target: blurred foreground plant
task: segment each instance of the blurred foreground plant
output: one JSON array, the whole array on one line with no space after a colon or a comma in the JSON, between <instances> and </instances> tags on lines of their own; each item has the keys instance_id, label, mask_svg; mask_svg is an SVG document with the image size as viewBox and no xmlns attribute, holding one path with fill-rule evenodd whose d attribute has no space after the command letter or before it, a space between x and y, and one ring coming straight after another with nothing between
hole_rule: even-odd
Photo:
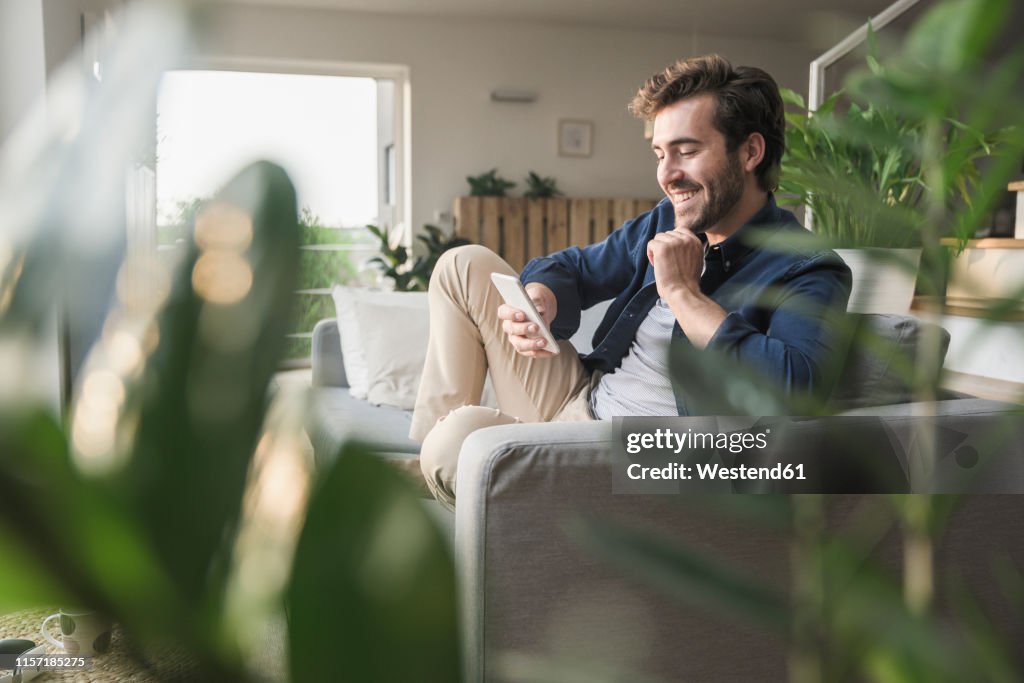
<instances>
[{"instance_id":1,"label":"blurred foreground plant","mask_svg":"<svg viewBox=\"0 0 1024 683\"><path fill-rule=\"evenodd\" d=\"M273 679L290 670L292 680L458 681L452 560L444 540L399 475L353 446L326 472L314 476L302 451L301 419L268 420L272 381L284 344L297 272L299 235L294 188L281 168L262 161L244 170L196 214L188 251L176 272L166 274L149 254L118 265L125 238L124 172L136 133L144 132L160 71L180 61L189 33L186 16L170 5L143 6L127 23L103 83L84 86L76 76L51 88L51 124L45 135L13 140L0 161L0 217L7 229L0 239L0 534L0 612L54 604L85 606L111 615L140 649L136 654L150 677L218 681ZM40 381L22 368L48 346L55 310L65 311L72 330L84 311L103 320L101 332L78 378L66 426L54 415L51 403L27 390ZM152 654L151 646L168 644L187 653L188 673ZM268 642L291 658L254 664ZM288 625L275 631L272 624L284 614Z\"/></svg>"},{"instance_id":2,"label":"blurred foreground plant","mask_svg":"<svg viewBox=\"0 0 1024 683\"><path fill-rule=\"evenodd\" d=\"M657 587L687 605L732 614L781 636L789 646L789 680L793 683L872 680L880 683L982 680L1016 681L1024 676L1019 654L970 595L955 585L945 593L957 596L955 611L936 609L935 585L946 578L935 569L935 545L960 499L954 496L916 494L851 498L809 496L729 496L684 498L684 504L708 507L741 520L759 519L765 529L783 530L789 540L792 584L783 592L761 582L755 567L731 567L677 541L597 518L573 520L568 532L584 546L626 574ZM885 63L871 60L870 71L854 73L845 86L856 104L844 121L832 115L835 99L812 121L792 119L791 154L782 186L811 201L826 237L866 244L911 242L919 234L926 250L924 284L934 293L942 277L939 236L953 233L962 245L980 225L1024 156L1024 105L1019 88L1024 72L1024 50L993 57L989 52L1012 7L1004 0L951 0L932 7L910 31L901 55ZM828 415L836 410L822 396L787 392L723 354L682 348L671 359L676 388L698 415ZM849 340L849 356L861 352L896 359L921 411L935 410L940 378L933 374L941 359L937 333L919 342L924 351L916 360L893 352L888 341L864 334L857 317L836 316L832 329ZM947 454L941 427L917 433L910 474L927 475ZM885 538L896 532L902 554L902 585L875 556ZM1005 561L999 568L1006 596L1024 591L1023 569ZM829 524L833 507L853 507L841 528ZM851 437L844 446L867 457L873 445ZM974 165L979 153L992 151L1000 145L983 172ZM863 218L874 235L891 229L890 236L860 235L854 223ZM828 370L829 382L843 375L848 358ZM871 188L858 181L872 174L880 184ZM562 680L549 671L530 680ZM819 456L831 458L838 453L824 450ZM1020 601L1014 618L1024 616Z\"/></svg>"},{"instance_id":3,"label":"blurred foreground plant","mask_svg":"<svg viewBox=\"0 0 1024 683\"><path fill-rule=\"evenodd\" d=\"M780 193L813 210L815 231L828 238L835 247L901 247L937 244L940 236L954 235L962 250L1005 187L1005 181L1019 169L1022 132L1014 104L1020 106L1015 84L1020 71L1020 51L992 62L989 50L1003 26L992 17L1010 17L1010 4L1004 0L942 3L913 27L898 54L881 60L875 34L869 30L866 66L848 77L845 89L831 95L814 111L809 111L802 97L790 90L783 90L784 99L798 110L787 114L786 153L782 163Z\"/></svg>"}]
</instances>

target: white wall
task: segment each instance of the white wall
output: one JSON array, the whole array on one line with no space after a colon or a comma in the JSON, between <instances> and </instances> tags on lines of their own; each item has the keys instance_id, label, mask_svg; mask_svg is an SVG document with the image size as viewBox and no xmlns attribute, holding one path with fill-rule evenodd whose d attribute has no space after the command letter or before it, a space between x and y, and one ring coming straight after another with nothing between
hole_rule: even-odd
<instances>
[{"instance_id":1,"label":"white wall","mask_svg":"<svg viewBox=\"0 0 1024 683\"><path fill-rule=\"evenodd\" d=\"M106 11L117 11L125 4L127 0L42 0L45 35L45 53L47 74L52 75L57 68L72 57L81 58L81 42L83 14L88 15L91 21L99 21Z\"/></svg>"},{"instance_id":2,"label":"white wall","mask_svg":"<svg viewBox=\"0 0 1024 683\"><path fill-rule=\"evenodd\" d=\"M42 98L45 88L45 63L42 4L41 0L3 0L0 4L0 144L7 138L33 105Z\"/></svg>"},{"instance_id":3,"label":"white wall","mask_svg":"<svg viewBox=\"0 0 1024 683\"><path fill-rule=\"evenodd\" d=\"M945 315L939 323L952 335L945 363L945 368L958 372L1024 384L1024 356L1021 352L1024 347L1024 322L992 322L960 316Z\"/></svg>"},{"instance_id":4,"label":"white wall","mask_svg":"<svg viewBox=\"0 0 1024 683\"><path fill-rule=\"evenodd\" d=\"M44 104L46 73L42 0L0 0L0 148L15 130L23 127L27 121L39 125L43 124L39 115ZM5 374L0 393L9 398L8 391L16 390L21 401L38 400L51 407L55 415L60 413L60 382L57 316L53 313L44 329L39 334L35 348L24 357L19 367L7 367L0 369ZM0 170L0 182L5 174Z\"/></svg>"},{"instance_id":5,"label":"white wall","mask_svg":"<svg viewBox=\"0 0 1024 683\"><path fill-rule=\"evenodd\" d=\"M805 91L808 63L816 54L802 45L766 43L643 31L481 20L460 20L331 11L267 8L229 5L218 9L211 57L361 62L407 65L410 69L412 130L411 143L413 226L434 221L435 211L450 211L453 198L469 191L464 177L497 167L501 175L519 183L513 194L520 193L528 170L556 177L564 193L576 196L661 196L654 179L654 158L642 136L642 125L625 111L628 101L646 78L675 59L716 50L738 64L754 64L769 70L783 85ZM557 157L556 129L559 118L589 119L594 122L593 156L586 159ZM540 95L534 104L491 103L488 93L495 88L528 89Z\"/></svg>"}]
</instances>

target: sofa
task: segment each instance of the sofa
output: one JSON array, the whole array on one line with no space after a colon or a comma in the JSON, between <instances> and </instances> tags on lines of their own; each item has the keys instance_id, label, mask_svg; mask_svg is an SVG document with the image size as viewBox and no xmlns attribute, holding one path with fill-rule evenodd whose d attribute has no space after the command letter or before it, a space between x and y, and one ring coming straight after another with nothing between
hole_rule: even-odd
<instances>
[{"instance_id":1,"label":"sofa","mask_svg":"<svg viewBox=\"0 0 1024 683\"><path fill-rule=\"evenodd\" d=\"M318 321L313 330L311 357L313 396L310 422L308 431L317 461L321 462L332 457L346 440L355 440L365 443L382 456L392 458L412 458L418 456L419 444L407 438L411 416L409 411L385 405L372 405L366 401L353 397L349 389L337 320L332 318ZM570 341L582 354L592 350L591 338L610 301L585 311L581 319L580 328Z\"/></svg>"},{"instance_id":2,"label":"sofa","mask_svg":"<svg viewBox=\"0 0 1024 683\"><path fill-rule=\"evenodd\" d=\"M760 629L713 603L701 603L699 591L679 601L682 586L671 583L657 588L658 576L647 579L582 544L573 531L578 521L594 518L689 547L787 594L794 579L788 532L753 519L723 514L714 496L613 495L613 427L608 421L586 423L523 424L483 429L468 437L460 455L454 534L456 564L459 577L467 681L548 680L567 670L578 680L725 681L785 679L787 660L784 634ZM1024 643L1024 620L1007 606L987 559L999 551L1024 568L1024 496L969 496L953 516L935 552L941 578L960 576L1008 636ZM310 435L318 461L331 457L343 439L363 440L385 457L414 458L418 447L406 437L410 415L398 409L372 406L348 395L337 324L325 319L314 330L312 358L314 393ZM845 380L875 386L873 396L851 396L849 417L882 416L899 422L923 413L936 415L950 429L969 433L991 417L1020 412L1017 405L952 394L926 404L894 400L902 390L890 372L894 357L860 359L847 368ZM864 325L893 342L894 353L914 355L917 340L927 326L905 316L864 316ZM827 496L830 528L849 524L870 496ZM1005 490L1024 490L1024 443L1005 444L1000 455L1008 465ZM897 577L900 571L900 539L890 533L871 553ZM584 347L601 311L588 311L574 343ZM951 602L941 583L938 605L945 610Z\"/></svg>"}]
</instances>

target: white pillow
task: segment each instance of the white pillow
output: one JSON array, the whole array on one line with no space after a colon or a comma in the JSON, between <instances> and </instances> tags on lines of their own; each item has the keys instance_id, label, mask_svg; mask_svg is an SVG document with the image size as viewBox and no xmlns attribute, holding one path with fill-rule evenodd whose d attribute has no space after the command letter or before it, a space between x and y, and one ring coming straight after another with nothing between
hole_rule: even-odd
<instances>
[{"instance_id":1,"label":"white pillow","mask_svg":"<svg viewBox=\"0 0 1024 683\"><path fill-rule=\"evenodd\" d=\"M368 383L366 400L375 405L387 405L410 411L414 406L424 365L429 329L429 317L426 293L407 293L402 300L382 303L371 298L357 298L354 303L355 316L362 334L363 351L366 363Z\"/></svg>"},{"instance_id":2,"label":"white pillow","mask_svg":"<svg viewBox=\"0 0 1024 683\"><path fill-rule=\"evenodd\" d=\"M409 410L413 409L424 364L429 331L429 315L426 292L396 292L335 285L331 293L335 303L345 370L352 396L377 405L387 405ZM480 405L497 408L497 400L488 374Z\"/></svg>"},{"instance_id":3,"label":"white pillow","mask_svg":"<svg viewBox=\"0 0 1024 683\"><path fill-rule=\"evenodd\" d=\"M355 289L339 285L335 285L332 290L332 297L335 303L337 327L339 332L345 372L351 395L360 398L365 399L367 387L367 374L365 358L362 349L362 343L356 321L354 307Z\"/></svg>"},{"instance_id":4,"label":"white pillow","mask_svg":"<svg viewBox=\"0 0 1024 683\"><path fill-rule=\"evenodd\" d=\"M356 302L364 302L372 306L391 306L396 305L406 308L411 305L421 308L425 317L427 309L426 294L385 291L335 285L332 290L332 297L335 303L337 323L341 340L344 366L350 389L350 393L353 397L365 400L368 396L370 381L370 375L365 352L365 332L356 313ZM395 339L403 337L402 328L391 331Z\"/></svg>"}]
</instances>

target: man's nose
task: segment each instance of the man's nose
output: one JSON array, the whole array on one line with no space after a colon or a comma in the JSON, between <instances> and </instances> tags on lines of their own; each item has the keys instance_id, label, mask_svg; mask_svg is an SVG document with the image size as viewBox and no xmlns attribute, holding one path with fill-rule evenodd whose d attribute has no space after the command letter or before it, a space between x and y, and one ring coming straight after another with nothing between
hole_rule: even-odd
<instances>
[{"instance_id":1,"label":"man's nose","mask_svg":"<svg viewBox=\"0 0 1024 683\"><path fill-rule=\"evenodd\" d=\"M680 166L674 162L666 160L659 169L659 176L664 186L681 180L685 178L685 174Z\"/></svg>"}]
</instances>

